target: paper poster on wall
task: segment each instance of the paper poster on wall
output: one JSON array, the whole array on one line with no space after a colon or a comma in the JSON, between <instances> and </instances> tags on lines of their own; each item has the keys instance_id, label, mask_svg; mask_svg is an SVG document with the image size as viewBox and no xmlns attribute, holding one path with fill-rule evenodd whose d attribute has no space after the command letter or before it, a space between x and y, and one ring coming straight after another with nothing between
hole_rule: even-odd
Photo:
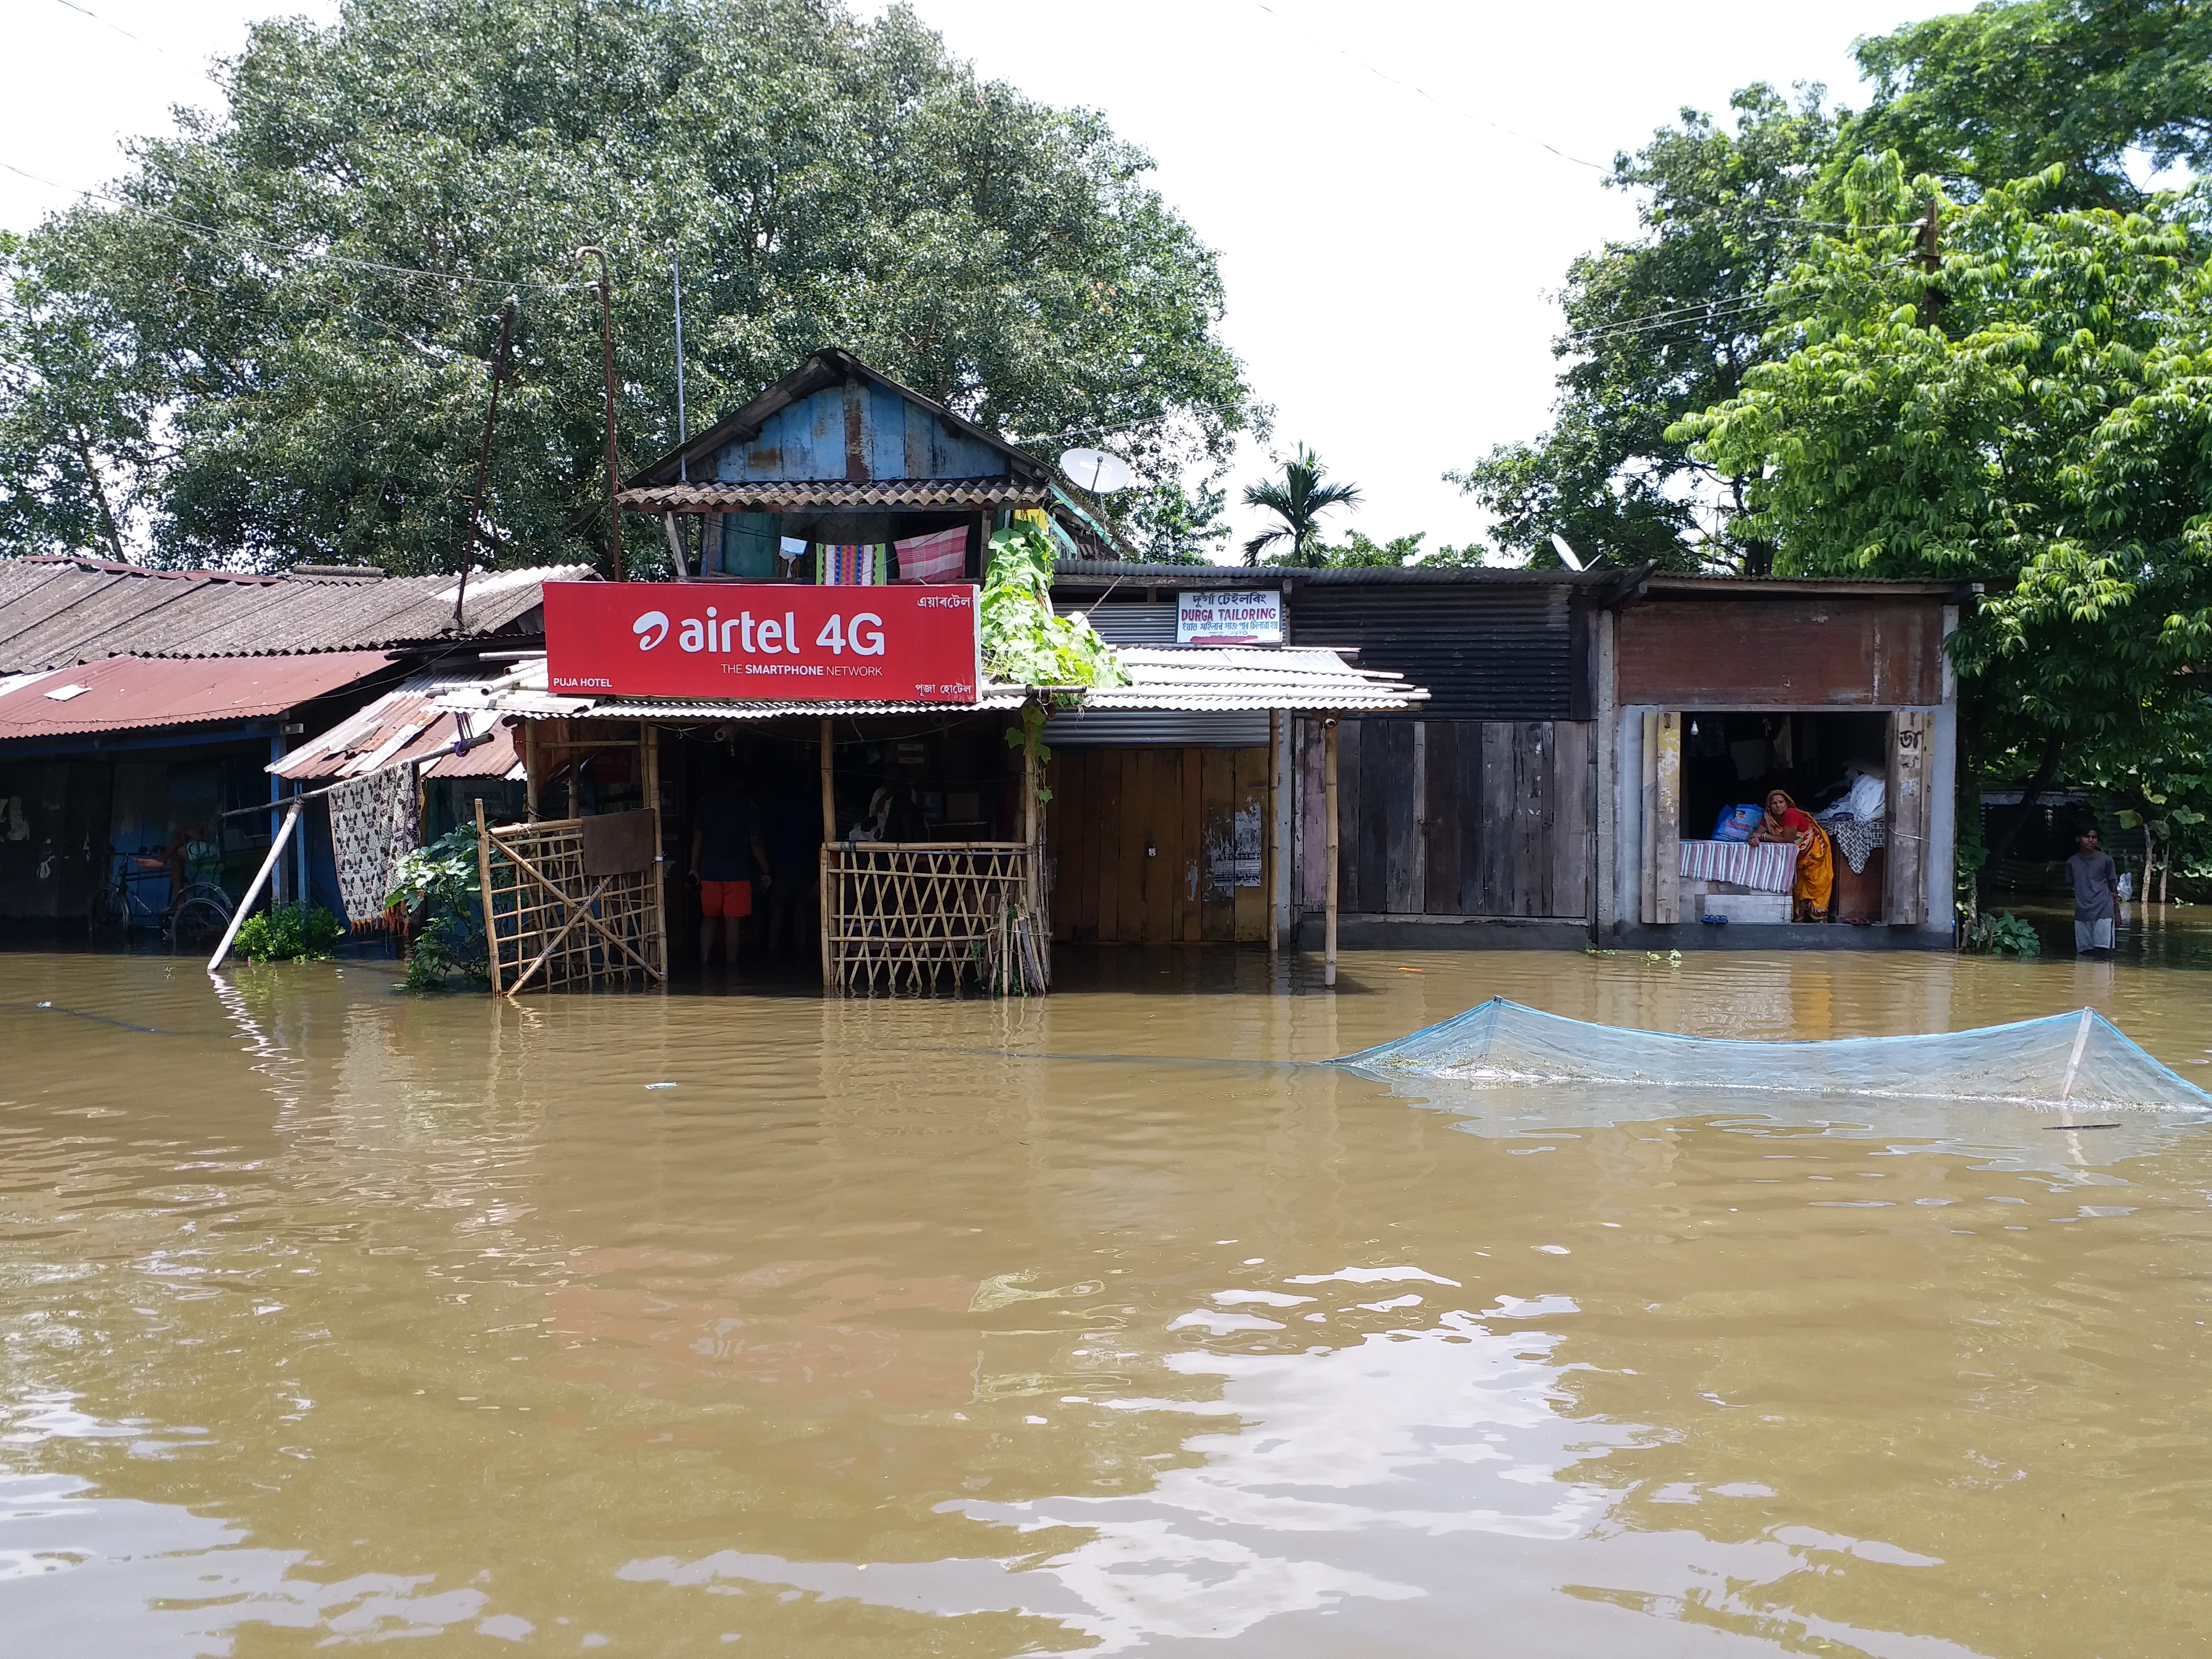
<instances>
[{"instance_id":1,"label":"paper poster on wall","mask_svg":"<svg viewBox=\"0 0 2212 1659\"><path fill-rule=\"evenodd\" d=\"M1281 595L1276 589L1225 592L1184 592L1177 597L1177 643L1182 645L1280 645L1283 641Z\"/></svg>"}]
</instances>

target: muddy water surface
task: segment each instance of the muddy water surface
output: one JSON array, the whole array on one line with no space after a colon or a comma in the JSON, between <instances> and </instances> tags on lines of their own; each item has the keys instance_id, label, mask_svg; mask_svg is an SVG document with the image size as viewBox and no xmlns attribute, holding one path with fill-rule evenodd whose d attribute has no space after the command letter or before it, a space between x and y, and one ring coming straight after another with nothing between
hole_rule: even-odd
<instances>
[{"instance_id":1,"label":"muddy water surface","mask_svg":"<svg viewBox=\"0 0 2212 1659\"><path fill-rule=\"evenodd\" d=\"M1280 1656L2170 1655L2202 1650L2212 1618L2209 1132L2182 1123L2054 1136L2030 1114L1895 1133L1877 1108L1621 1097L1547 1127L1297 1062L1379 1042L1499 993L1563 1014L1695 1034L1805 1037L1956 1029L2094 1004L2185 1073L2212 1060L2207 970L2181 949L2100 966L1884 957L1357 956L1333 998L1245 956L1102 955L1038 1006L726 996L411 1000L368 964L241 970L219 996L201 971L158 960L0 955L0 1650L20 1656L266 1655L404 1635L412 1652L998 1656L1049 1652Z\"/></svg>"}]
</instances>

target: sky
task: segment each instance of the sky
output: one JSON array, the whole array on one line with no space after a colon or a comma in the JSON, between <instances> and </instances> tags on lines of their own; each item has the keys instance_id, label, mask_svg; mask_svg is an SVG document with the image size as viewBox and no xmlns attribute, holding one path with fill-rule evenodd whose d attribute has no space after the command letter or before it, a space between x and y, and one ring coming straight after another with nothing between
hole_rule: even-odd
<instances>
[{"instance_id":1,"label":"sky","mask_svg":"<svg viewBox=\"0 0 2212 1659\"><path fill-rule=\"evenodd\" d=\"M1850 43L1919 17L1966 7L1894 0L1707 0L1695 8L1591 0L1505 4L1299 0L914 0L915 10L981 71L1049 102L1092 107L1158 162L1153 183L1219 254L1228 295L1224 334L1275 419L1271 446L1246 445L1227 477L1232 497L1298 442L1312 446L1334 477L1358 484L1364 504L1335 521L1382 540L1419 530L1432 546L1479 539L1485 515L1442 474L1543 428L1553 395L1558 286L1575 254L1635 230L1633 202L1601 185L1605 165L1687 106L1718 112L1741 84L1819 82L1844 104L1863 103ZM168 128L172 106L214 104L210 60L238 49L252 19L283 13L333 19L325 0L9 0L9 43L17 70L0 112L0 226L18 229L124 168L123 141ZM1240 505L1232 514L1241 540L1257 523Z\"/></svg>"}]
</instances>

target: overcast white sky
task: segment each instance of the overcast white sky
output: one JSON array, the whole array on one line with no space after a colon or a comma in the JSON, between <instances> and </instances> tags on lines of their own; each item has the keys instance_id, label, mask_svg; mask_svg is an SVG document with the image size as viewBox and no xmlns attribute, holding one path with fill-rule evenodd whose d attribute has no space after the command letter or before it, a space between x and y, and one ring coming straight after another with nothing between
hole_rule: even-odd
<instances>
[{"instance_id":1,"label":"overcast white sky","mask_svg":"<svg viewBox=\"0 0 2212 1659\"><path fill-rule=\"evenodd\" d=\"M1601 166L1686 105L1719 112L1732 89L1752 80L1820 81L1846 103L1863 100L1848 52L1852 38L1966 3L1838 0L1822 5L1710 0L1695 7L1571 0L1534 5L1392 0L1358 6L1300 0L1122 0L1110 5L1012 0L916 0L916 9L981 70L1046 100L1094 107L1158 160L1158 186L1221 254L1229 298L1226 332L1260 396L1277 408L1276 447L1306 441L1367 498L1352 521L1377 539L1422 529L1433 544L1477 538L1482 515L1440 475L1544 424L1553 383L1553 290L1574 253L1634 228L1630 203L1599 185ZM283 12L333 18L328 0L8 0L12 86L0 106L0 163L81 190L116 173L124 137L167 127L171 106L212 102L207 62L238 48L249 19ZM64 195L0 169L0 225L28 227ZM1248 451L1230 480L1240 487L1268 463Z\"/></svg>"}]
</instances>

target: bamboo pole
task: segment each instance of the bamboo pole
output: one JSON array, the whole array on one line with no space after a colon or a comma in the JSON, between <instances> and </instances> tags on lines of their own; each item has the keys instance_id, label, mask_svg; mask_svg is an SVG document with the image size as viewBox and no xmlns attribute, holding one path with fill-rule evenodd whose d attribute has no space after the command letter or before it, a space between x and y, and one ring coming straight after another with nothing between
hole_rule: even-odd
<instances>
[{"instance_id":1,"label":"bamboo pole","mask_svg":"<svg viewBox=\"0 0 2212 1659\"><path fill-rule=\"evenodd\" d=\"M1333 718L1323 720L1325 822L1325 898L1324 987L1334 988L1337 976L1339 908L1340 848L1338 766L1338 720Z\"/></svg>"},{"instance_id":2,"label":"bamboo pole","mask_svg":"<svg viewBox=\"0 0 2212 1659\"><path fill-rule=\"evenodd\" d=\"M837 874L835 869L836 833L834 769L834 720L825 716L819 720L819 766L823 842L820 855L820 888L817 902L823 981L825 990L835 987L836 969L832 948L832 908L836 894Z\"/></svg>"},{"instance_id":3,"label":"bamboo pole","mask_svg":"<svg viewBox=\"0 0 2212 1659\"><path fill-rule=\"evenodd\" d=\"M1269 765L1267 863L1264 884L1267 906L1267 949L1271 957L1279 954L1281 907L1277 889L1281 866L1281 823L1279 809L1281 779L1281 755L1282 717L1279 710L1269 711Z\"/></svg>"},{"instance_id":4,"label":"bamboo pole","mask_svg":"<svg viewBox=\"0 0 2212 1659\"><path fill-rule=\"evenodd\" d=\"M488 959L494 996L501 994L501 967L495 925L494 902L489 858L489 844L483 800L479 795L474 804L481 895L486 932Z\"/></svg>"},{"instance_id":5,"label":"bamboo pole","mask_svg":"<svg viewBox=\"0 0 2212 1659\"><path fill-rule=\"evenodd\" d=\"M301 811L301 800L295 797L290 801L285 817L253 881L240 902L218 945L207 966L210 974L221 968L244 921L281 857L285 843L296 828Z\"/></svg>"},{"instance_id":6,"label":"bamboo pole","mask_svg":"<svg viewBox=\"0 0 2212 1659\"><path fill-rule=\"evenodd\" d=\"M526 815L531 823L537 823L540 814L540 769L538 738L538 721L524 720L523 726Z\"/></svg>"},{"instance_id":7,"label":"bamboo pole","mask_svg":"<svg viewBox=\"0 0 2212 1659\"><path fill-rule=\"evenodd\" d=\"M667 929L665 902L665 859L659 781L659 726L641 721L640 742L646 803L653 814L652 918L655 929L655 955L664 982L667 973Z\"/></svg>"}]
</instances>

